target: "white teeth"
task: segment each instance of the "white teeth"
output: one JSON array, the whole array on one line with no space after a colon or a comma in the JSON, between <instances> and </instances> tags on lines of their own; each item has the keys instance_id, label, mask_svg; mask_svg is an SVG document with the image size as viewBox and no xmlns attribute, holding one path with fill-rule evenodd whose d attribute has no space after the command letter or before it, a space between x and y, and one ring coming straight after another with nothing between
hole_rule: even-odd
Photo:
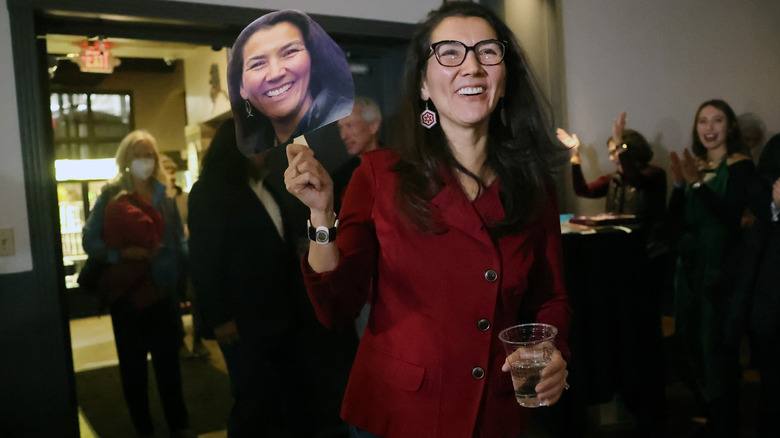
<instances>
[{"instance_id":1,"label":"white teeth","mask_svg":"<svg viewBox=\"0 0 780 438\"><path fill-rule=\"evenodd\" d=\"M288 83L281 87L276 89L270 90L265 93L267 97L273 97L281 94L290 89L292 85L292 83Z\"/></svg>"},{"instance_id":2,"label":"white teeth","mask_svg":"<svg viewBox=\"0 0 780 438\"><path fill-rule=\"evenodd\" d=\"M470 95L479 94L483 92L484 91L483 87L465 87L467 88L462 88L457 91L457 94L462 95Z\"/></svg>"}]
</instances>

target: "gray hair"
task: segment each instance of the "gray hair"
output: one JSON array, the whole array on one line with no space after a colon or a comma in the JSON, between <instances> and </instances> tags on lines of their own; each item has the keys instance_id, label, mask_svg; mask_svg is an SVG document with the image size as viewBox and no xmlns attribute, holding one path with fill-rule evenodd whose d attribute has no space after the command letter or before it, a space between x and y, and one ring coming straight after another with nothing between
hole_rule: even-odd
<instances>
[{"instance_id":1,"label":"gray hair","mask_svg":"<svg viewBox=\"0 0 780 438\"><path fill-rule=\"evenodd\" d=\"M382 114L378 104L372 99L368 97L364 96L356 96L354 100L355 106L360 105L361 111L360 117L367 123L372 123L377 120L381 125Z\"/></svg>"},{"instance_id":2,"label":"gray hair","mask_svg":"<svg viewBox=\"0 0 780 438\"><path fill-rule=\"evenodd\" d=\"M755 113L748 112L738 116L738 122L741 131L749 130L753 129L761 131L762 137L766 134L766 126L762 119L758 117Z\"/></svg>"}]
</instances>

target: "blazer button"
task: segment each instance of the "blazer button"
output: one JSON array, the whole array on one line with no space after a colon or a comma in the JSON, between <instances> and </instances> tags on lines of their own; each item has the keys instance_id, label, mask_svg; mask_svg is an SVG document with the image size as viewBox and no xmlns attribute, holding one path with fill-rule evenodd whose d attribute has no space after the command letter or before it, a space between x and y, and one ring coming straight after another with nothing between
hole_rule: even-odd
<instances>
[{"instance_id":1,"label":"blazer button","mask_svg":"<svg viewBox=\"0 0 780 438\"><path fill-rule=\"evenodd\" d=\"M477 325L478 329L482 331L486 331L490 329L491 325L488 319L480 319L477 323Z\"/></svg>"},{"instance_id":2,"label":"blazer button","mask_svg":"<svg viewBox=\"0 0 780 438\"><path fill-rule=\"evenodd\" d=\"M481 379L484 377L485 373L482 367L474 367L472 370L472 377L477 380Z\"/></svg>"},{"instance_id":3,"label":"blazer button","mask_svg":"<svg viewBox=\"0 0 780 438\"><path fill-rule=\"evenodd\" d=\"M490 283L495 282L498 278L498 274L495 270L489 269L489 270L485 271L484 276L485 280Z\"/></svg>"}]
</instances>

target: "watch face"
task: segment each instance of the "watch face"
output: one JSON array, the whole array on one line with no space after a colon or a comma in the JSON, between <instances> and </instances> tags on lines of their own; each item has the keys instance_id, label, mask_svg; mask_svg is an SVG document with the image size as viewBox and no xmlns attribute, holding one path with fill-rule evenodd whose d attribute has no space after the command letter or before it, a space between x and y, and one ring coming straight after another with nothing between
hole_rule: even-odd
<instances>
[{"instance_id":1,"label":"watch face","mask_svg":"<svg viewBox=\"0 0 780 438\"><path fill-rule=\"evenodd\" d=\"M316 242L321 243L328 243L329 239L329 234L327 230L323 229L319 229L316 231L315 238Z\"/></svg>"}]
</instances>

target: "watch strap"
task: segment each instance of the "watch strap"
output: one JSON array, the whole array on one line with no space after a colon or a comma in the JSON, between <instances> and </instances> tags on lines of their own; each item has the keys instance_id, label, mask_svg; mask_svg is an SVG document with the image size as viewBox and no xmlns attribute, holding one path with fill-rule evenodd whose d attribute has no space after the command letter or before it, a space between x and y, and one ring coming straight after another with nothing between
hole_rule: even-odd
<instances>
[{"instance_id":1,"label":"watch strap","mask_svg":"<svg viewBox=\"0 0 780 438\"><path fill-rule=\"evenodd\" d=\"M308 227L308 235L310 240L323 245L335 241L337 236L338 228L338 219L336 219L333 227L329 228L324 226L317 227L313 227L310 220L307 221Z\"/></svg>"}]
</instances>

